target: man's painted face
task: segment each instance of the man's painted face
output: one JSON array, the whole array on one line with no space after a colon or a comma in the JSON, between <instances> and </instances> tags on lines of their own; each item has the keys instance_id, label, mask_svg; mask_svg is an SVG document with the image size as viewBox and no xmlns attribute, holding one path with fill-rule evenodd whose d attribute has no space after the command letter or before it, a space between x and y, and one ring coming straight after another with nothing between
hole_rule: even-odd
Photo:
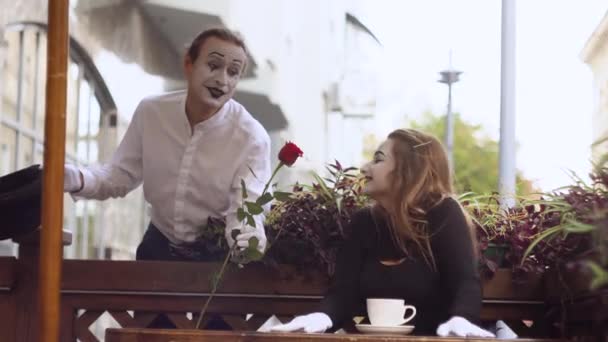
<instances>
[{"instance_id":1,"label":"man's painted face","mask_svg":"<svg viewBox=\"0 0 608 342\"><path fill-rule=\"evenodd\" d=\"M203 44L198 57L194 63L187 57L185 65L189 96L193 96L202 104L219 110L234 94L236 86L239 80L245 66L247 57L244 50L239 46L233 43L225 41L215 37L210 37Z\"/></svg>"}]
</instances>

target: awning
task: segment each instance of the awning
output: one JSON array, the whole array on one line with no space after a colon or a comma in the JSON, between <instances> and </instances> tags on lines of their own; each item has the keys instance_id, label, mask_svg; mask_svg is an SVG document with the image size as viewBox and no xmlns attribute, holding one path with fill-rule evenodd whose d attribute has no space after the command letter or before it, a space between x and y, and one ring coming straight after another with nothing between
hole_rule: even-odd
<instances>
[{"instance_id":1,"label":"awning","mask_svg":"<svg viewBox=\"0 0 608 342\"><path fill-rule=\"evenodd\" d=\"M274 131L283 129L287 127L288 123L280 107L272 102L266 95L245 91L237 91L235 94L234 99L243 105L252 115L255 118L265 127L267 131Z\"/></svg>"},{"instance_id":2,"label":"awning","mask_svg":"<svg viewBox=\"0 0 608 342\"><path fill-rule=\"evenodd\" d=\"M204 13L205 2L201 2L201 11L189 11L177 8L171 7L172 1L157 1L153 3L145 1L115 0L79 0L76 7L76 13L81 23L88 26L88 30L99 40L104 48L116 54L127 63L137 63L148 73L175 80L183 79L182 58L189 44L199 32L207 28L216 27L226 27L219 16ZM256 63L250 55L248 71L242 78L255 77Z\"/></svg>"}]
</instances>

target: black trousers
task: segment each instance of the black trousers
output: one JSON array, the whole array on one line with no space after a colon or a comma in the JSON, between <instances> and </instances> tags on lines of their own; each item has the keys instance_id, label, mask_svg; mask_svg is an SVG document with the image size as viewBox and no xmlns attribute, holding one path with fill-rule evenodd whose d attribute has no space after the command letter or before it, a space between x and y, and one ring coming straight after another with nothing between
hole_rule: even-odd
<instances>
[{"instance_id":1,"label":"black trousers","mask_svg":"<svg viewBox=\"0 0 608 342\"><path fill-rule=\"evenodd\" d=\"M143 238L136 251L136 260L178 261L207 261L211 262L218 261L222 261L227 252L219 248L213 247L214 243L205 243L199 241L177 245L172 243L151 223L145 233Z\"/></svg>"},{"instance_id":2,"label":"black trousers","mask_svg":"<svg viewBox=\"0 0 608 342\"><path fill-rule=\"evenodd\" d=\"M143 237L141 242L138 246L136 252L136 260L145 260L168 261L183 261L176 258L176 256L171 254L170 249L170 242L151 222Z\"/></svg>"},{"instance_id":3,"label":"black trousers","mask_svg":"<svg viewBox=\"0 0 608 342\"><path fill-rule=\"evenodd\" d=\"M136 260L165 261L216 261L217 257L199 251L195 253L189 252L185 252L181 249L177 249L151 222L136 250ZM212 315L203 329L222 330L233 330L219 315ZM148 327L153 328L171 329L176 327L167 316L163 314L158 316Z\"/></svg>"}]
</instances>

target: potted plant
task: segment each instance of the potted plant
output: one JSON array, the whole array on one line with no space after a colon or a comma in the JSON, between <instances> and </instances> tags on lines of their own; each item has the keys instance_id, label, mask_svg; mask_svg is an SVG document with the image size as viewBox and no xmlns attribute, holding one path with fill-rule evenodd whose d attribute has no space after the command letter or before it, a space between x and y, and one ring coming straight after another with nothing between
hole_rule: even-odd
<instances>
[{"instance_id":1,"label":"potted plant","mask_svg":"<svg viewBox=\"0 0 608 342\"><path fill-rule=\"evenodd\" d=\"M537 238L555 232L566 227L569 215L568 211L569 205L561 197L553 195L549 198L537 200L518 199L513 207L505 208L501 206L496 195L469 196L462 199L462 203L471 215L475 224L480 254L480 271L487 278L491 278L498 268L503 267L510 268L513 274L513 280L517 283L524 283L532 277L542 276L546 272L565 264L576 256L588 245L581 236L570 235L553 241L542 241Z\"/></svg>"},{"instance_id":2,"label":"potted plant","mask_svg":"<svg viewBox=\"0 0 608 342\"><path fill-rule=\"evenodd\" d=\"M328 277L332 275L337 251L344 238L349 234L347 228L352 214L367 204L369 200L362 193L363 180L358 176L356 168L343 168L339 162L326 166L329 174L325 179L314 173L315 182L311 185L295 184L291 198L275 205L266 219L267 231L271 245L265 261L274 265L281 264L289 264L295 266L298 271L319 272Z\"/></svg>"},{"instance_id":3,"label":"potted plant","mask_svg":"<svg viewBox=\"0 0 608 342\"><path fill-rule=\"evenodd\" d=\"M552 194L548 203L560 214L561 220L560 224L545 230L537 235L524 252L525 259L540 254L547 246L566 245L573 252L563 259L557 269L566 273L570 279L576 279L580 281L564 284L575 288L566 289L571 293L593 290L608 285L608 274L606 270L608 266L608 173L608 153L595 166L590 175L591 183L588 184L573 174L575 184L561 188L559 192Z\"/></svg>"}]
</instances>

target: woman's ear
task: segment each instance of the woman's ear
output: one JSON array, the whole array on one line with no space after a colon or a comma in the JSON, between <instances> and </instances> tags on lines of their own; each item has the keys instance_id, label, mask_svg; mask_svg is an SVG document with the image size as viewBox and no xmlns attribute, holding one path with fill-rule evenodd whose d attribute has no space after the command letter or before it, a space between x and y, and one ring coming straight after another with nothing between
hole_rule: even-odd
<instances>
[{"instance_id":1,"label":"woman's ear","mask_svg":"<svg viewBox=\"0 0 608 342\"><path fill-rule=\"evenodd\" d=\"M192 72L193 66L193 62L189 54L186 53L184 57L183 64L184 72L186 79L189 79Z\"/></svg>"}]
</instances>

